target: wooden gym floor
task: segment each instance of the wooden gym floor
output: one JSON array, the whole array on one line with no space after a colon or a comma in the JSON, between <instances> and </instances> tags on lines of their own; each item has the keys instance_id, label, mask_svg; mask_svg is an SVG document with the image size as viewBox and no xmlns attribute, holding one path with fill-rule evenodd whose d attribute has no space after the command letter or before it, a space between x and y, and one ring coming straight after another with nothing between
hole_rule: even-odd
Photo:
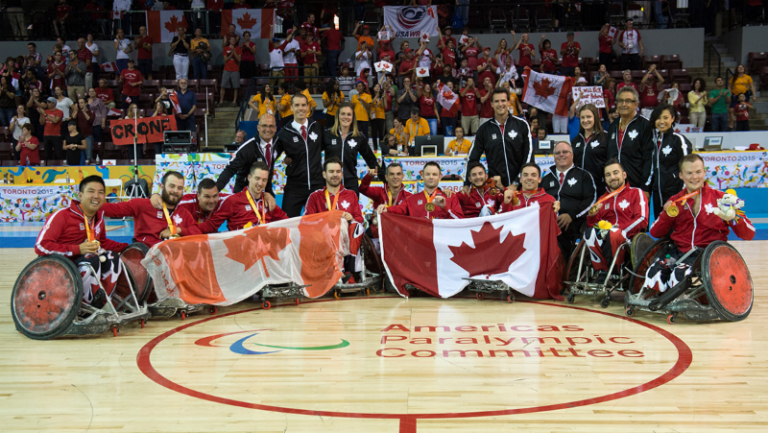
<instances>
[{"instance_id":1,"label":"wooden gym floor","mask_svg":"<svg viewBox=\"0 0 768 433\"><path fill-rule=\"evenodd\" d=\"M574 305L552 302L502 302L497 300L412 298L408 300L389 295L337 300L326 298L262 310L260 304L246 302L219 310L218 315L197 314L185 319L151 320L145 329L128 323L115 339L109 332L95 338L34 341L15 331L9 304L13 285L20 270L35 257L32 249L0 249L0 431L177 432L478 432L501 431L550 432L693 432L768 431L768 295L768 241L733 242L747 261L757 290L752 313L743 323L691 323L681 317L671 326L664 316L638 312L633 319L625 318L620 300L604 310L587 297L578 297Z\"/></svg>"}]
</instances>

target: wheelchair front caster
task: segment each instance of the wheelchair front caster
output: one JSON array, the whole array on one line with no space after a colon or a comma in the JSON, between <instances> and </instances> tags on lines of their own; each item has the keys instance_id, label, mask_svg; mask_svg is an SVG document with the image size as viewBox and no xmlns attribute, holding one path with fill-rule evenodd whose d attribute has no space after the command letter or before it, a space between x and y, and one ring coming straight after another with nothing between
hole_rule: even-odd
<instances>
[{"instance_id":1,"label":"wheelchair front caster","mask_svg":"<svg viewBox=\"0 0 768 433\"><path fill-rule=\"evenodd\" d=\"M295 304L298 305L300 304L300 302L299 298L296 298L295 300Z\"/></svg>"},{"instance_id":2,"label":"wheelchair front caster","mask_svg":"<svg viewBox=\"0 0 768 433\"><path fill-rule=\"evenodd\" d=\"M675 324L677 316L678 313L676 311L675 313L669 314L667 317L667 321L670 325Z\"/></svg>"},{"instance_id":3,"label":"wheelchair front caster","mask_svg":"<svg viewBox=\"0 0 768 433\"><path fill-rule=\"evenodd\" d=\"M634 308L630 307L629 307L625 309L625 312L626 316L631 317L635 314L635 312Z\"/></svg>"},{"instance_id":4,"label":"wheelchair front caster","mask_svg":"<svg viewBox=\"0 0 768 433\"><path fill-rule=\"evenodd\" d=\"M333 295L335 299L340 299L341 297L341 293L339 292L341 291L335 290L333 294Z\"/></svg>"},{"instance_id":5,"label":"wheelchair front caster","mask_svg":"<svg viewBox=\"0 0 768 433\"><path fill-rule=\"evenodd\" d=\"M601 299L600 305L602 308L606 308L610 305L610 301L609 297L608 297Z\"/></svg>"},{"instance_id":6,"label":"wheelchair front caster","mask_svg":"<svg viewBox=\"0 0 768 433\"><path fill-rule=\"evenodd\" d=\"M264 301L262 305L263 307L263 309L268 310L271 308L271 303L268 301Z\"/></svg>"},{"instance_id":7,"label":"wheelchair front caster","mask_svg":"<svg viewBox=\"0 0 768 433\"><path fill-rule=\"evenodd\" d=\"M569 304L573 304L575 301L575 295L573 294L568 294L566 299Z\"/></svg>"},{"instance_id":8,"label":"wheelchair front caster","mask_svg":"<svg viewBox=\"0 0 768 433\"><path fill-rule=\"evenodd\" d=\"M181 311L180 313L180 317L183 322L186 318L186 313L185 311Z\"/></svg>"},{"instance_id":9,"label":"wheelchair front caster","mask_svg":"<svg viewBox=\"0 0 768 433\"><path fill-rule=\"evenodd\" d=\"M217 310L218 311L216 306L211 306L209 309L209 313L210 315L214 315L217 314Z\"/></svg>"},{"instance_id":10,"label":"wheelchair front caster","mask_svg":"<svg viewBox=\"0 0 768 433\"><path fill-rule=\"evenodd\" d=\"M478 300L482 300L484 298L484 294L479 292L477 294L476 292L476 297Z\"/></svg>"}]
</instances>

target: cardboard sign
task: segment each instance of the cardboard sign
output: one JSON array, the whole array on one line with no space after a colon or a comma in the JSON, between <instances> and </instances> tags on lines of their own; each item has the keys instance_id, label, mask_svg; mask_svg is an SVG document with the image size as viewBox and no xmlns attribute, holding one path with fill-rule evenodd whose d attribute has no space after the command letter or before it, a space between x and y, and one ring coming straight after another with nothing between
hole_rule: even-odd
<instances>
[{"instance_id":1,"label":"cardboard sign","mask_svg":"<svg viewBox=\"0 0 768 433\"><path fill-rule=\"evenodd\" d=\"M603 90L601 86L584 86L580 87L572 87L572 96L574 101L581 97L579 104L580 107L588 104L592 104L599 108L605 108L605 101L603 95Z\"/></svg>"},{"instance_id":2,"label":"cardboard sign","mask_svg":"<svg viewBox=\"0 0 768 433\"><path fill-rule=\"evenodd\" d=\"M378 72L392 72L393 68L393 64L385 61L382 61L375 63L375 71Z\"/></svg>"},{"instance_id":3,"label":"cardboard sign","mask_svg":"<svg viewBox=\"0 0 768 433\"><path fill-rule=\"evenodd\" d=\"M161 143L164 139L163 132L167 130L173 131L177 129L175 116L159 116L146 118L111 120L110 125L111 134L115 145L133 145L137 130L138 132L138 143Z\"/></svg>"}]
</instances>

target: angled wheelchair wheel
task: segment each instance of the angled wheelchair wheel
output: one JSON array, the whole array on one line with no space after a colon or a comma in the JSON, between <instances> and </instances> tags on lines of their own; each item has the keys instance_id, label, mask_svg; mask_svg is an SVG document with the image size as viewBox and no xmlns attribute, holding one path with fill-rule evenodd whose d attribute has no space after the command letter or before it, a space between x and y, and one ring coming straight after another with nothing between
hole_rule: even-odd
<instances>
[{"instance_id":1,"label":"angled wheelchair wheel","mask_svg":"<svg viewBox=\"0 0 768 433\"><path fill-rule=\"evenodd\" d=\"M27 337L38 340L45 340L54 338L64 333L70 326L78 314L83 296L83 289L82 280L75 264L69 259L55 255L50 255L37 258L25 267L19 276L13 289L11 303L12 316L17 329Z\"/></svg>"},{"instance_id":2,"label":"angled wheelchair wheel","mask_svg":"<svg viewBox=\"0 0 768 433\"><path fill-rule=\"evenodd\" d=\"M648 270L658 256L666 254L669 249L673 244L669 238L662 238L652 243L645 251L638 255L639 258L637 264L634 268L634 274L631 276L629 286L629 293L635 294L639 293L645 281L645 276Z\"/></svg>"},{"instance_id":3,"label":"angled wheelchair wheel","mask_svg":"<svg viewBox=\"0 0 768 433\"><path fill-rule=\"evenodd\" d=\"M141 262L145 257L149 249L147 245L139 242L135 242L128 246L121 254L121 259L124 265L130 272L135 282L134 290L135 290L137 299L140 304L146 301L153 288L153 282L146 269Z\"/></svg>"},{"instance_id":4,"label":"angled wheelchair wheel","mask_svg":"<svg viewBox=\"0 0 768 433\"><path fill-rule=\"evenodd\" d=\"M567 263L565 275L565 280L567 281L576 282L577 278L579 274L579 268L581 252L585 246L585 242L583 241L578 243L571 256ZM589 261L589 256L586 256L584 262L582 265L583 269L592 263ZM582 274L583 277L583 271Z\"/></svg>"},{"instance_id":5,"label":"angled wheelchair wheel","mask_svg":"<svg viewBox=\"0 0 768 433\"><path fill-rule=\"evenodd\" d=\"M372 272L381 275L384 271L383 265L380 257L376 252L375 248L371 239L366 235L364 235L361 247L363 251L363 256L365 264L365 268L370 272Z\"/></svg>"},{"instance_id":6,"label":"angled wheelchair wheel","mask_svg":"<svg viewBox=\"0 0 768 433\"><path fill-rule=\"evenodd\" d=\"M710 304L714 307L723 318L729 321L739 321L745 319L750 313L753 305L754 287L749 270L740 253L732 246L726 242L716 241L709 245L702 255L701 266L703 281Z\"/></svg>"},{"instance_id":7,"label":"angled wheelchair wheel","mask_svg":"<svg viewBox=\"0 0 768 433\"><path fill-rule=\"evenodd\" d=\"M646 233L642 232L636 235L632 240L630 249L632 269L637 267L639 261L643 258L641 254L648 250L655 241L651 236Z\"/></svg>"}]
</instances>

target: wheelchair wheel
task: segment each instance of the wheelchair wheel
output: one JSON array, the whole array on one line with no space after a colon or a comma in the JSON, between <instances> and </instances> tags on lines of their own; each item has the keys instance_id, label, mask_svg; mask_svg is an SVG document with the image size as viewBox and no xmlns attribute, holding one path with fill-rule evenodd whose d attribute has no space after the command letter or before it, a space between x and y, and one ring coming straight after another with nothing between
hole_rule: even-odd
<instances>
[{"instance_id":1,"label":"wheelchair wheel","mask_svg":"<svg viewBox=\"0 0 768 433\"><path fill-rule=\"evenodd\" d=\"M366 235L364 235L361 247L363 250L363 255L365 264L365 268L370 272L375 273L381 275L384 271L383 265L380 257L376 252L375 248L371 239Z\"/></svg>"},{"instance_id":2,"label":"wheelchair wheel","mask_svg":"<svg viewBox=\"0 0 768 433\"><path fill-rule=\"evenodd\" d=\"M657 256L664 254L668 251L669 247L673 245L669 238L662 238L651 244L642 254L638 255L639 259L637 264L634 268L634 274L631 276L628 291L633 294L639 293L645 281L645 275Z\"/></svg>"},{"instance_id":3,"label":"wheelchair wheel","mask_svg":"<svg viewBox=\"0 0 768 433\"><path fill-rule=\"evenodd\" d=\"M130 270L130 273L133 277L136 283L134 287L139 304L144 303L147 299L153 288L153 282L146 269L141 262L145 257L149 249L147 245L139 242L135 242L128 246L121 254L121 259L125 267Z\"/></svg>"},{"instance_id":4,"label":"wheelchair wheel","mask_svg":"<svg viewBox=\"0 0 768 433\"><path fill-rule=\"evenodd\" d=\"M631 263L633 269L637 267L638 263L642 258L641 254L654 244L654 239L646 233L643 232L639 233L632 239L630 251L631 257Z\"/></svg>"},{"instance_id":5,"label":"wheelchair wheel","mask_svg":"<svg viewBox=\"0 0 768 433\"><path fill-rule=\"evenodd\" d=\"M579 274L579 267L581 252L585 245L584 240L577 245L572 254L569 260L566 268L565 277L565 281L577 282L576 281ZM591 264L589 256L586 256L584 262L582 265L583 268L587 268ZM582 276L585 276L584 272L582 272Z\"/></svg>"},{"instance_id":6,"label":"wheelchair wheel","mask_svg":"<svg viewBox=\"0 0 768 433\"><path fill-rule=\"evenodd\" d=\"M710 303L725 320L732 321L739 321L744 319L750 314L753 303L754 288L750 273L747 266L739 252L731 245L722 241L716 241L709 245L702 255L701 268L705 288Z\"/></svg>"},{"instance_id":7,"label":"wheelchair wheel","mask_svg":"<svg viewBox=\"0 0 768 433\"><path fill-rule=\"evenodd\" d=\"M23 269L17 280L12 293L11 306L13 319L17 329L30 338L38 340L45 340L54 338L64 333L70 326L78 314L83 296L83 288L81 276L74 263L69 259L56 255L38 257Z\"/></svg>"}]
</instances>

